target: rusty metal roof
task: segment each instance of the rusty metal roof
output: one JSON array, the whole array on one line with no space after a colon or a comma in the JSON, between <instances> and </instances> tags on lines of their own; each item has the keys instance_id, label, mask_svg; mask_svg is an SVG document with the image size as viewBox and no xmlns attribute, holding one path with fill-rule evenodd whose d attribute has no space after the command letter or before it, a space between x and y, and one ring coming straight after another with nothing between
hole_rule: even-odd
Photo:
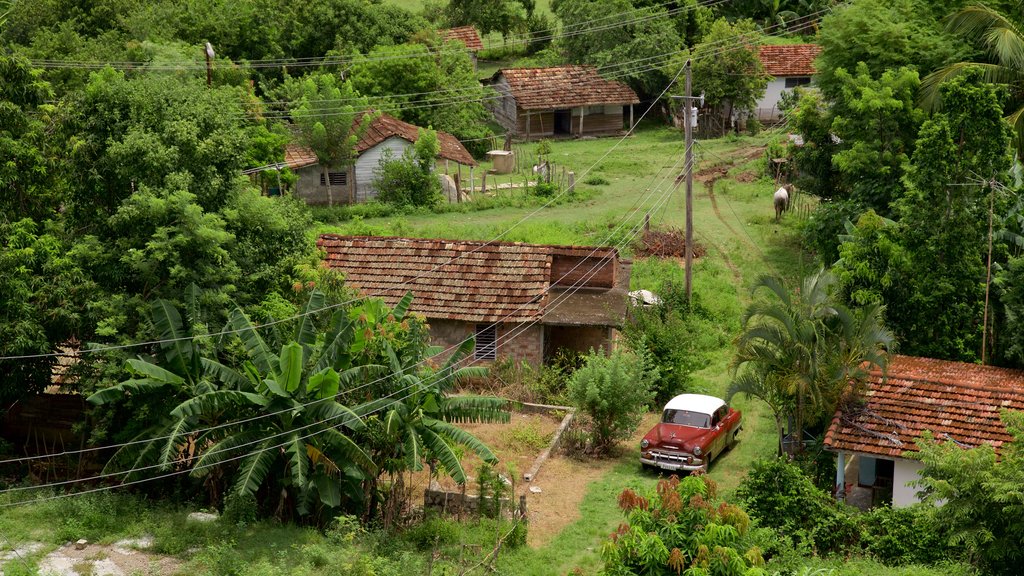
<instances>
[{"instance_id":1,"label":"rusty metal roof","mask_svg":"<svg viewBox=\"0 0 1024 576\"><path fill-rule=\"evenodd\" d=\"M559 109L598 105L619 105L639 103L639 98L631 88L623 83L602 78L594 66L572 65L538 68L515 68L499 70L492 78L492 82L503 76L508 82L511 92L519 108L531 110Z\"/></svg>"},{"instance_id":2,"label":"rusty metal roof","mask_svg":"<svg viewBox=\"0 0 1024 576\"><path fill-rule=\"evenodd\" d=\"M940 441L953 440L963 446L976 446L986 442L997 448L1012 439L1000 419L1000 409L1024 410L1024 371L965 363L897 355L891 357L886 378L879 372L870 373L864 405L839 407L827 432L824 443L831 450L871 454L887 457L900 457L904 451L917 452L915 441L927 429Z\"/></svg>"},{"instance_id":3,"label":"rusty metal roof","mask_svg":"<svg viewBox=\"0 0 1024 576\"><path fill-rule=\"evenodd\" d=\"M793 45L762 45L759 49L759 57L767 74L777 77L796 76L811 76L815 73L813 62L821 51L821 46L814 44L795 44Z\"/></svg>"},{"instance_id":4,"label":"rusty metal roof","mask_svg":"<svg viewBox=\"0 0 1024 576\"><path fill-rule=\"evenodd\" d=\"M317 244L325 253L325 264L344 273L346 283L362 293L379 297L392 306L410 290L415 294L412 310L429 318L458 320L470 322L526 322L543 319L549 302L545 296L551 284L552 259L555 254L617 259L619 253L613 248L541 245L520 243L390 237L344 236L325 234L319 237Z\"/></svg>"}]
</instances>

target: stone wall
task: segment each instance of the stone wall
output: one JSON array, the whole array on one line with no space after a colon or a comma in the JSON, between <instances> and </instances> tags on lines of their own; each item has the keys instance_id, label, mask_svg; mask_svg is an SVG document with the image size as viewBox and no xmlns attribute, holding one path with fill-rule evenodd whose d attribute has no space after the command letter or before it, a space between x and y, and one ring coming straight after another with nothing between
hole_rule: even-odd
<instances>
[{"instance_id":1,"label":"stone wall","mask_svg":"<svg viewBox=\"0 0 1024 576\"><path fill-rule=\"evenodd\" d=\"M540 366L543 361L543 348L544 328L539 324L534 324L524 329L522 324L505 323L498 326L497 335L498 346L496 354L499 358L511 358L517 361L526 361L535 366ZM462 341L475 333L476 323L441 319L428 319L431 345L442 347L445 351L435 359L436 363L443 364L451 353ZM474 361L474 364L487 366L493 362L488 360Z\"/></svg>"},{"instance_id":2,"label":"stone wall","mask_svg":"<svg viewBox=\"0 0 1024 576\"><path fill-rule=\"evenodd\" d=\"M435 511L442 514L456 516L472 516L478 513L481 501L480 496L454 491L444 491L435 481L431 481L430 486L424 491L424 511ZM521 495L518 506L513 506L511 498L501 498L500 501L502 514L509 517L514 517L518 514L525 515L526 508L525 497ZM484 500L489 501L490 497Z\"/></svg>"}]
</instances>

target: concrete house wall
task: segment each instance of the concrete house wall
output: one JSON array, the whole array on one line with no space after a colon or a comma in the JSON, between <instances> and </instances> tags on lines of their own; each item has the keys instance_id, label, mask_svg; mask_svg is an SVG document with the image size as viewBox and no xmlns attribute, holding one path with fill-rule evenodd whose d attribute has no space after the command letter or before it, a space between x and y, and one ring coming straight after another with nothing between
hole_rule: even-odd
<instances>
[{"instance_id":1,"label":"concrete house wall","mask_svg":"<svg viewBox=\"0 0 1024 576\"><path fill-rule=\"evenodd\" d=\"M525 361L535 366L539 366L543 363L544 341L544 327L539 324L533 324L525 328L519 323L503 323L498 326L497 333L498 347L496 351L496 358L511 358L517 361ZM441 346L445 351L434 360L439 364L443 364L462 341L476 333L476 323L444 319L428 319L431 346ZM473 360L474 365L491 365L493 360Z\"/></svg>"},{"instance_id":2,"label":"concrete house wall","mask_svg":"<svg viewBox=\"0 0 1024 576\"><path fill-rule=\"evenodd\" d=\"M759 121L776 121L781 119L781 112L779 109L779 104L784 93L794 90L786 87L787 80L796 79L809 81L811 77L805 76L791 76L789 77L777 77L770 80L765 90L764 94L758 101L756 105L755 113Z\"/></svg>"},{"instance_id":3,"label":"concrete house wall","mask_svg":"<svg viewBox=\"0 0 1024 576\"><path fill-rule=\"evenodd\" d=\"M917 489L907 484L920 479L920 472L923 468L923 463L916 460L896 459L894 463L893 492L892 507L905 507L920 502L916 495Z\"/></svg>"},{"instance_id":4,"label":"concrete house wall","mask_svg":"<svg viewBox=\"0 0 1024 576\"><path fill-rule=\"evenodd\" d=\"M303 199L308 205L327 205L329 201L327 187L320 184L322 172L320 165L315 164L294 170L297 180L294 186L295 195ZM353 184L353 172L351 166L347 171L347 184L343 186L337 185L331 186L331 191L335 204L348 203L351 196L351 188Z\"/></svg>"}]
</instances>

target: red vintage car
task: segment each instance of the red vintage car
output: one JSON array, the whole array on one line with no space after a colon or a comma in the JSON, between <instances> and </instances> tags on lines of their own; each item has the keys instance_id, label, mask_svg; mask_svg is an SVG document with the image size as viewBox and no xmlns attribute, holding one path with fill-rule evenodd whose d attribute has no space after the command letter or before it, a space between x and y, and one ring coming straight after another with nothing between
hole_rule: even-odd
<instances>
[{"instance_id":1,"label":"red vintage car","mask_svg":"<svg viewBox=\"0 0 1024 576\"><path fill-rule=\"evenodd\" d=\"M741 413L731 408L721 399L711 396L696 394L684 394L675 397L666 404L660 422L647 433L640 444L640 462L644 468L658 468L671 471L707 471L711 462L727 449L735 445L738 433L742 428Z\"/></svg>"}]
</instances>

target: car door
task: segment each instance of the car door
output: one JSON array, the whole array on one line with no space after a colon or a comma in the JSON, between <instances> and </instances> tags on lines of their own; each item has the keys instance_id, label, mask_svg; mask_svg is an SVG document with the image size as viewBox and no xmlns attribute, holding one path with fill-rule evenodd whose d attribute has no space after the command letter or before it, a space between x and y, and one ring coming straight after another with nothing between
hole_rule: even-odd
<instances>
[{"instance_id":1,"label":"car door","mask_svg":"<svg viewBox=\"0 0 1024 576\"><path fill-rule=\"evenodd\" d=\"M712 438L709 454L713 454L716 458L724 449L725 445L724 440L727 436L724 429L725 427L723 408L720 408L714 412L712 419Z\"/></svg>"}]
</instances>

